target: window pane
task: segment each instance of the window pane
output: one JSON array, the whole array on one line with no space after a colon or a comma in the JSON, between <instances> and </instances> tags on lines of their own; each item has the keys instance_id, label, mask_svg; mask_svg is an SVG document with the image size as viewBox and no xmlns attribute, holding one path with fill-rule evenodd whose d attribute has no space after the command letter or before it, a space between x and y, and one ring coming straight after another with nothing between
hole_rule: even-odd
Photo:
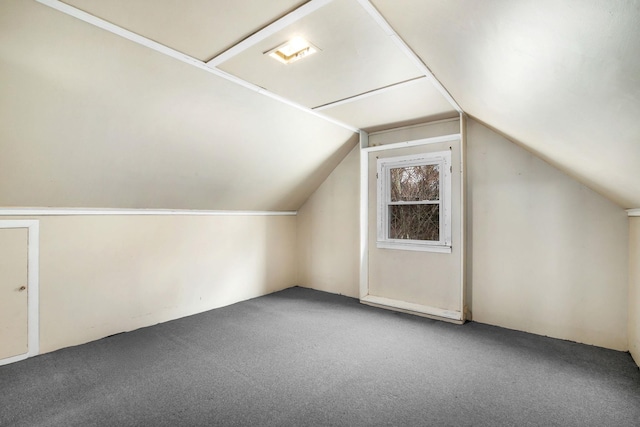
<instances>
[{"instance_id":1,"label":"window pane","mask_svg":"<svg viewBox=\"0 0 640 427\"><path fill-rule=\"evenodd\" d=\"M394 239L403 239L420 240L439 241L439 204L431 204L429 205L397 205L389 206L389 238Z\"/></svg>"},{"instance_id":2,"label":"window pane","mask_svg":"<svg viewBox=\"0 0 640 427\"><path fill-rule=\"evenodd\" d=\"M402 201L434 201L439 200L439 165L424 165L420 166L415 166L390 169L390 176L391 202Z\"/></svg>"}]
</instances>

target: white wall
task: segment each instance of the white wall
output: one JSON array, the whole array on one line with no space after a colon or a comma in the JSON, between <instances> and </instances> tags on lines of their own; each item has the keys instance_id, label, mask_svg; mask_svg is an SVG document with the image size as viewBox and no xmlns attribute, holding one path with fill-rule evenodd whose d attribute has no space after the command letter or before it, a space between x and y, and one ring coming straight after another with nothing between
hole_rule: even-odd
<instances>
[{"instance_id":1,"label":"white wall","mask_svg":"<svg viewBox=\"0 0 640 427\"><path fill-rule=\"evenodd\" d=\"M629 307L628 330L629 349L636 363L640 365L640 217L629 217Z\"/></svg>"},{"instance_id":2,"label":"white wall","mask_svg":"<svg viewBox=\"0 0 640 427\"><path fill-rule=\"evenodd\" d=\"M186 316L266 294L294 285L296 280L295 230L296 216L124 216L93 216L39 217L40 223L40 301L41 353L98 339L110 335Z\"/></svg>"},{"instance_id":3,"label":"white wall","mask_svg":"<svg viewBox=\"0 0 640 427\"><path fill-rule=\"evenodd\" d=\"M473 320L480 322L620 350L627 350L628 225L626 213L623 209L516 145L471 119L468 124L468 179L470 294Z\"/></svg>"},{"instance_id":4,"label":"white wall","mask_svg":"<svg viewBox=\"0 0 640 427\"><path fill-rule=\"evenodd\" d=\"M359 147L356 146L298 211L297 251L298 255L298 283L302 286L353 297L359 297L359 196Z\"/></svg>"}]
</instances>

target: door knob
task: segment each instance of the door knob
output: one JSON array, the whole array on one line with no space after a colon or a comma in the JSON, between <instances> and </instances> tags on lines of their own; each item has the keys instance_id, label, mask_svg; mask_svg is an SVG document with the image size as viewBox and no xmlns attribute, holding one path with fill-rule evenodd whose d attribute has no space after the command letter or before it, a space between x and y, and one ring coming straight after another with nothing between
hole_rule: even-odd
<instances>
[{"instance_id":1,"label":"door knob","mask_svg":"<svg viewBox=\"0 0 640 427\"><path fill-rule=\"evenodd\" d=\"M21 292L25 290L26 290L26 286L21 286L18 290Z\"/></svg>"}]
</instances>

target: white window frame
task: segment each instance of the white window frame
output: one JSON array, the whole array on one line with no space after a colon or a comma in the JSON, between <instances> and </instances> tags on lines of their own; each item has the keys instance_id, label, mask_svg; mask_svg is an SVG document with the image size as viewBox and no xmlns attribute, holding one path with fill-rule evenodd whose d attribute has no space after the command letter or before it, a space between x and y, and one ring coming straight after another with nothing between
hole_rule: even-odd
<instances>
[{"instance_id":1,"label":"white window frame","mask_svg":"<svg viewBox=\"0 0 640 427\"><path fill-rule=\"evenodd\" d=\"M452 173L451 158L451 151L441 151L402 156L377 159L377 248L447 253L451 253L451 193L451 177ZM389 238L389 207L392 203L390 191L390 170L394 168L417 166L424 165L439 165L439 190L440 220L439 241L433 241L402 239L395 239Z\"/></svg>"}]
</instances>

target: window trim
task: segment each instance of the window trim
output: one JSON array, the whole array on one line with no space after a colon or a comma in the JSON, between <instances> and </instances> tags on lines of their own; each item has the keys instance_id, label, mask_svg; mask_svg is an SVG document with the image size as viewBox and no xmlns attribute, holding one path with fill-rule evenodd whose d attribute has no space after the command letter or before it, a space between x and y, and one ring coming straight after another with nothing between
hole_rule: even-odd
<instances>
[{"instance_id":1,"label":"window trim","mask_svg":"<svg viewBox=\"0 0 640 427\"><path fill-rule=\"evenodd\" d=\"M452 252L451 211L451 177L452 173L451 158L451 150L446 151L429 152L410 155L378 158L376 179L377 191L377 237L376 244L377 248L448 253ZM430 241L389 238L389 207L392 203L390 199L390 170L394 168L427 165L435 165L440 165L439 186L440 224L439 241Z\"/></svg>"}]
</instances>

